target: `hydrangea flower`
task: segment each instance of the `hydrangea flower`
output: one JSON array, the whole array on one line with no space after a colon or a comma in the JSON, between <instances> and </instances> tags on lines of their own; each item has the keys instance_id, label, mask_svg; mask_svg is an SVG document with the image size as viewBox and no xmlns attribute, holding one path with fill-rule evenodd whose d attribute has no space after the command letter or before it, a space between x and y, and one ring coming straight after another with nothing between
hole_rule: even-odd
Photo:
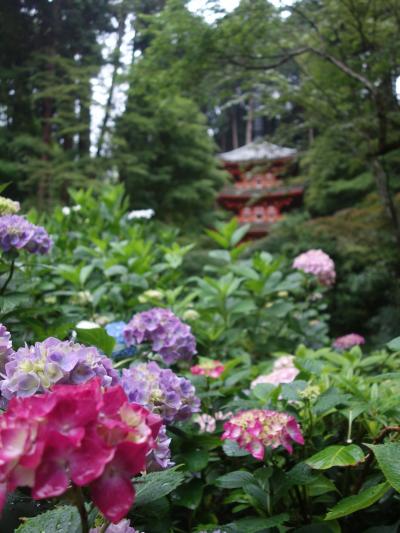
<instances>
[{"instance_id":1,"label":"hydrangea flower","mask_svg":"<svg viewBox=\"0 0 400 533\"><path fill-rule=\"evenodd\" d=\"M0 196L0 216L16 214L20 209L20 205L19 202L15 201L12 200L2 196Z\"/></svg>"},{"instance_id":2,"label":"hydrangea flower","mask_svg":"<svg viewBox=\"0 0 400 533\"><path fill-rule=\"evenodd\" d=\"M51 337L30 347L25 346L10 354L5 367L5 377L0 383L0 391L7 400L14 396L27 397L39 392L43 392L57 383L72 384L78 384L83 383L96 376L100 377L103 386L109 386L118 382L119 377L110 359L100 354L95 347L87 347L71 341L62 341Z\"/></svg>"},{"instance_id":3,"label":"hydrangea flower","mask_svg":"<svg viewBox=\"0 0 400 533\"><path fill-rule=\"evenodd\" d=\"M0 373L4 372L6 362L8 361L13 351L12 348L11 336L10 334L4 325L0 323Z\"/></svg>"},{"instance_id":4,"label":"hydrangea flower","mask_svg":"<svg viewBox=\"0 0 400 533\"><path fill-rule=\"evenodd\" d=\"M67 491L71 483L89 488L93 501L108 520L116 524L126 516L134 501L135 493L131 478L144 470L148 452L154 445L162 420L141 406L130 404L122 388L118 386L103 389L99 378L80 385L56 385L51 392L26 398L12 398L6 412L0 418L0 510L3 506L7 494L20 486L31 487L33 499L45 499L61 495Z\"/></svg>"},{"instance_id":5,"label":"hydrangea flower","mask_svg":"<svg viewBox=\"0 0 400 533\"><path fill-rule=\"evenodd\" d=\"M206 358L200 358L200 363L191 367L190 370L193 375L201 375L212 378L217 379L223 373L225 368L223 364L219 361Z\"/></svg>"},{"instance_id":6,"label":"hydrangea flower","mask_svg":"<svg viewBox=\"0 0 400 533\"><path fill-rule=\"evenodd\" d=\"M264 454L265 448L275 448L282 446L291 454L293 449L291 440L300 444L304 444L304 440L299 426L294 417L288 414L269 410L261 410L255 409L240 412L234 416L224 424L224 432L221 438L236 441L241 449L243 448L250 452L253 457L260 460L264 459Z\"/></svg>"},{"instance_id":7,"label":"hydrangea flower","mask_svg":"<svg viewBox=\"0 0 400 533\"><path fill-rule=\"evenodd\" d=\"M161 470L171 467L175 464L171 459L171 452L170 448L171 438L169 438L167 434L165 425L162 425L159 431L154 447L150 452L147 458L146 471L151 472Z\"/></svg>"},{"instance_id":8,"label":"hydrangea flower","mask_svg":"<svg viewBox=\"0 0 400 533\"><path fill-rule=\"evenodd\" d=\"M0 247L6 252L13 250L24 249L31 253L35 253L44 254L48 253L52 245L52 241L45 229L41 226L37 226L29 222L24 218L18 215L5 215L0 217Z\"/></svg>"},{"instance_id":9,"label":"hydrangea flower","mask_svg":"<svg viewBox=\"0 0 400 533\"><path fill-rule=\"evenodd\" d=\"M161 416L166 423L169 423L188 419L193 413L199 411L200 401L195 394L195 388L187 378L179 377L169 369L162 369L156 362L149 362L136 365L122 371L121 383L130 401L143 405Z\"/></svg>"},{"instance_id":10,"label":"hydrangea flower","mask_svg":"<svg viewBox=\"0 0 400 533\"><path fill-rule=\"evenodd\" d=\"M305 272L314 275L322 285L329 287L335 283L336 278L335 265L332 259L326 253L319 249L312 249L304 253L303 253L296 257L293 263L293 268L304 271Z\"/></svg>"},{"instance_id":11,"label":"hydrangea flower","mask_svg":"<svg viewBox=\"0 0 400 533\"><path fill-rule=\"evenodd\" d=\"M126 323L122 321L118 321L109 323L105 327L106 331L109 335L115 339L116 343L112 355L114 359L120 359L133 356L137 351L134 345L128 347L125 342L123 333L126 326Z\"/></svg>"},{"instance_id":12,"label":"hydrangea flower","mask_svg":"<svg viewBox=\"0 0 400 533\"><path fill-rule=\"evenodd\" d=\"M177 316L169 309L157 308L151 310L139 313L135 315L125 328L124 333L125 340L127 345L140 344L147 342L151 343L153 352L160 354L166 364L172 364L179 360L190 360L196 353L196 342L189 326L181 322Z\"/></svg>"},{"instance_id":13,"label":"hydrangea flower","mask_svg":"<svg viewBox=\"0 0 400 533\"><path fill-rule=\"evenodd\" d=\"M130 525L129 520L125 519L116 524L110 524L104 532L103 527L92 528L89 533L143 533L145 532L140 532Z\"/></svg>"},{"instance_id":14,"label":"hydrangea flower","mask_svg":"<svg viewBox=\"0 0 400 533\"><path fill-rule=\"evenodd\" d=\"M336 338L333 343L333 347L340 350L346 350L356 346L365 344L365 338L357 333L352 333Z\"/></svg>"},{"instance_id":15,"label":"hydrangea flower","mask_svg":"<svg viewBox=\"0 0 400 533\"><path fill-rule=\"evenodd\" d=\"M194 418L194 422L199 425L200 431L203 433L212 433L215 431L216 427L216 420L217 419L212 416L205 413L203 414L197 414Z\"/></svg>"},{"instance_id":16,"label":"hydrangea flower","mask_svg":"<svg viewBox=\"0 0 400 533\"><path fill-rule=\"evenodd\" d=\"M294 356L282 356L276 360L273 366L273 370L269 374L261 375L251 382L250 386L253 390L258 384L270 384L277 385L285 383L290 383L295 380L300 371L294 366Z\"/></svg>"}]
</instances>

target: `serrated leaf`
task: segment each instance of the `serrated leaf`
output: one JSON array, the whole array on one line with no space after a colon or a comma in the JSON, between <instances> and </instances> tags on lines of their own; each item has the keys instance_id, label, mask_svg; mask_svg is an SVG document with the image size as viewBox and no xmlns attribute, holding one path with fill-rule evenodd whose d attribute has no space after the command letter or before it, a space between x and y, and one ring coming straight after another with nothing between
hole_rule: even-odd
<instances>
[{"instance_id":1,"label":"serrated leaf","mask_svg":"<svg viewBox=\"0 0 400 533\"><path fill-rule=\"evenodd\" d=\"M30 518L15 530L15 533L41 533L45 532L70 533L81 533L81 523L79 514L76 507L72 506L61 506L34 517Z\"/></svg>"},{"instance_id":2,"label":"serrated leaf","mask_svg":"<svg viewBox=\"0 0 400 533\"><path fill-rule=\"evenodd\" d=\"M384 444L378 445L366 444L373 452L383 473L390 484L394 489L400 492L400 442L388 442Z\"/></svg>"},{"instance_id":3,"label":"serrated leaf","mask_svg":"<svg viewBox=\"0 0 400 533\"><path fill-rule=\"evenodd\" d=\"M385 482L369 488L356 495L348 497L342 500L327 513L325 520L333 520L353 513L359 510L369 507L381 498L383 497L390 487L389 482Z\"/></svg>"},{"instance_id":4,"label":"serrated leaf","mask_svg":"<svg viewBox=\"0 0 400 533\"><path fill-rule=\"evenodd\" d=\"M282 513L282 514L267 518L253 517L244 518L231 523L226 526L221 526L223 531L242 533L257 533L269 528L277 527L281 525L286 521L289 520L289 515L286 513Z\"/></svg>"},{"instance_id":5,"label":"serrated leaf","mask_svg":"<svg viewBox=\"0 0 400 533\"><path fill-rule=\"evenodd\" d=\"M142 506L151 503L151 502L169 494L184 482L184 474L175 468L164 470L165 471L151 473L138 479L138 483L135 484L136 492L136 496L134 506Z\"/></svg>"},{"instance_id":6,"label":"serrated leaf","mask_svg":"<svg viewBox=\"0 0 400 533\"><path fill-rule=\"evenodd\" d=\"M241 470L237 470L239 471L234 471L222 476L218 477L215 481L216 485L222 488L226 488L230 489L243 487L246 483L250 483L254 482L254 477L251 473Z\"/></svg>"},{"instance_id":7,"label":"serrated leaf","mask_svg":"<svg viewBox=\"0 0 400 533\"><path fill-rule=\"evenodd\" d=\"M364 459L364 454L361 448L354 444L350 445L339 445L329 446L311 457L304 462L310 466L310 467L319 470L324 470L336 466L350 466L356 464Z\"/></svg>"},{"instance_id":8,"label":"serrated leaf","mask_svg":"<svg viewBox=\"0 0 400 533\"><path fill-rule=\"evenodd\" d=\"M109 356L111 355L116 342L114 338L108 335L104 329L99 327L99 328L86 329L76 328L77 340L82 343L89 346L94 346L98 348L102 351Z\"/></svg>"},{"instance_id":9,"label":"serrated leaf","mask_svg":"<svg viewBox=\"0 0 400 533\"><path fill-rule=\"evenodd\" d=\"M200 479L192 479L190 482L180 486L177 489L172 496L173 503L189 509L194 510L200 505L202 499L204 488L204 482Z\"/></svg>"}]
</instances>

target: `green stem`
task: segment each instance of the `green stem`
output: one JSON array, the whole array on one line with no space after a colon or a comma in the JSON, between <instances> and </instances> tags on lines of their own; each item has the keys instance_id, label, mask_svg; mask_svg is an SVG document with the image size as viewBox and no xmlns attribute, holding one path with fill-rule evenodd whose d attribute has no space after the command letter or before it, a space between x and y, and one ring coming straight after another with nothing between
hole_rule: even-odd
<instances>
[{"instance_id":1,"label":"green stem","mask_svg":"<svg viewBox=\"0 0 400 533\"><path fill-rule=\"evenodd\" d=\"M77 508L80 516L82 528L82 533L89 533L89 527L87 511L86 511L83 493L81 488L73 485L73 490L75 502Z\"/></svg>"},{"instance_id":2,"label":"green stem","mask_svg":"<svg viewBox=\"0 0 400 533\"><path fill-rule=\"evenodd\" d=\"M0 291L0 295L3 295L7 287L13 276L15 267L15 259L12 259L8 276L5 282L1 288Z\"/></svg>"}]
</instances>

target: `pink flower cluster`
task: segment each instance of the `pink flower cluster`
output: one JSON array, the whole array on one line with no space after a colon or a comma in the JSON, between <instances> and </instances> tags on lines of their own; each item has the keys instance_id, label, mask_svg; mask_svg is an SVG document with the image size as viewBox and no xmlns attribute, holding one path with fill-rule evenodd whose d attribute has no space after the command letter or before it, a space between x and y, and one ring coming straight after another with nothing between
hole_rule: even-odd
<instances>
[{"instance_id":1,"label":"pink flower cluster","mask_svg":"<svg viewBox=\"0 0 400 533\"><path fill-rule=\"evenodd\" d=\"M293 268L300 270L313 275L317 278L320 284L329 287L334 285L336 278L335 265L332 259L324 251L317 249L312 249L304 253L303 253L296 257L293 263Z\"/></svg>"},{"instance_id":2,"label":"pink flower cluster","mask_svg":"<svg viewBox=\"0 0 400 533\"><path fill-rule=\"evenodd\" d=\"M269 374L261 375L251 382L251 389L255 388L259 384L263 384L267 383L270 384L277 385L285 383L291 383L296 378L300 371L294 366L294 356L282 356L276 360L273 366L273 370Z\"/></svg>"},{"instance_id":3,"label":"pink flower cluster","mask_svg":"<svg viewBox=\"0 0 400 533\"><path fill-rule=\"evenodd\" d=\"M216 379L220 377L220 375L224 372L225 368L223 364L219 361L200 357L200 363L191 367L190 370L193 375L201 375L212 378Z\"/></svg>"},{"instance_id":4,"label":"pink flower cluster","mask_svg":"<svg viewBox=\"0 0 400 533\"><path fill-rule=\"evenodd\" d=\"M79 385L56 385L51 392L24 398L13 398L9 403L7 411L0 417L0 510L3 506L7 494L20 486L31 487L33 499L44 499L61 495L73 484L79 487L88 485L93 501L108 520L116 524L125 517L134 501L135 493L131 478L145 469L147 453L153 448L162 420L141 406L129 403L122 387L116 386L102 390L99 377Z\"/></svg>"},{"instance_id":5,"label":"pink flower cluster","mask_svg":"<svg viewBox=\"0 0 400 533\"><path fill-rule=\"evenodd\" d=\"M333 343L333 347L340 350L346 350L359 345L365 344L365 340L364 337L356 333L352 333L336 338Z\"/></svg>"},{"instance_id":6,"label":"pink flower cluster","mask_svg":"<svg viewBox=\"0 0 400 533\"><path fill-rule=\"evenodd\" d=\"M293 450L291 440L300 444L304 444L304 440L299 426L294 417L286 413L282 413L270 410L261 410L255 409L240 412L234 416L224 424L224 432L221 438L236 441L241 449L243 448L250 452L253 457L259 460L263 460L264 456L265 448L275 448L282 446L291 454Z\"/></svg>"}]
</instances>

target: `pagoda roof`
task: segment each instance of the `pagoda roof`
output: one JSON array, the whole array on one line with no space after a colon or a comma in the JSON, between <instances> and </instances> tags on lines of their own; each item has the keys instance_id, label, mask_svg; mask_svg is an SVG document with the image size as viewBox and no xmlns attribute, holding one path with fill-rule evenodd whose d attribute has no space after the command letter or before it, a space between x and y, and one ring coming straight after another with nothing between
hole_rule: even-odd
<instances>
[{"instance_id":1,"label":"pagoda roof","mask_svg":"<svg viewBox=\"0 0 400 533\"><path fill-rule=\"evenodd\" d=\"M288 159L292 158L297 154L297 150L291 148L279 146L265 141L256 141L233 150L219 154L219 158L226 163L242 164L249 163L261 163L283 159Z\"/></svg>"}]
</instances>

